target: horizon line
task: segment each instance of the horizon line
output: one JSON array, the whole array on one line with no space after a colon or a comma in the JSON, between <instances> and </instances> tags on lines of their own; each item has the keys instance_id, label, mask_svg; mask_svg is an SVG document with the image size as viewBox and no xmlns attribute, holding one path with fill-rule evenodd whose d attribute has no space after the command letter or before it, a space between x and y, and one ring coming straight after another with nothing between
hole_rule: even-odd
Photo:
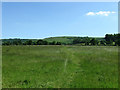
<instances>
[{"instance_id":1,"label":"horizon line","mask_svg":"<svg viewBox=\"0 0 120 90\"><path fill-rule=\"evenodd\" d=\"M50 38L54 38L57 37L55 38L59 37L57 38L62 37L84 37L97 38L104 38L106 36L54 36L52 37L39 38L22 38L18 37L8 38L0 38L3 39L43 39Z\"/></svg>"},{"instance_id":2,"label":"horizon line","mask_svg":"<svg viewBox=\"0 0 120 90\"><path fill-rule=\"evenodd\" d=\"M14 38L19 39L42 39L54 37L94 37L92 38L96 37L101 38L101 37L105 37L106 34L112 34L112 33L106 33L104 36L93 36L83 35L79 36L81 35L62 35L54 36L50 36L39 38L31 38L19 37L15 37L3 38L1 37L0 39L16 39ZM113 32L113 36L115 34L120 34L119 32L118 33L114 33Z\"/></svg>"}]
</instances>

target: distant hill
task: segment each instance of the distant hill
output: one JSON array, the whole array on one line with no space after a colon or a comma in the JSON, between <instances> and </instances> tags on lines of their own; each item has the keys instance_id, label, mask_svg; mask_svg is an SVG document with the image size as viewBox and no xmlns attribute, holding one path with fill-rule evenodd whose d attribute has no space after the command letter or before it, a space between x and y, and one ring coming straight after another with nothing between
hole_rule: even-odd
<instances>
[{"instance_id":1,"label":"distant hill","mask_svg":"<svg viewBox=\"0 0 120 90\"><path fill-rule=\"evenodd\" d=\"M18 38L2 39L2 45L79 45L83 46L92 45L102 45L107 46L105 45L112 46L120 46L120 34L106 34L105 37L87 37L89 36L84 37L66 36L54 37L50 37L42 39L22 39ZM1 41L0 43L1 45Z\"/></svg>"},{"instance_id":2,"label":"distant hill","mask_svg":"<svg viewBox=\"0 0 120 90\"><path fill-rule=\"evenodd\" d=\"M76 38L81 38L82 39L86 37L82 37L68 36L63 36L59 37L52 37L41 39L48 42L53 42L53 41L57 42L66 43L72 43L72 41ZM18 40L22 40L20 41L25 42L29 40L32 40L33 42L38 40L40 39L23 39L16 38L12 39L2 39L2 41L3 43L8 41L11 42ZM96 38L98 40L103 40L105 38L103 37L88 37L91 38Z\"/></svg>"},{"instance_id":3,"label":"distant hill","mask_svg":"<svg viewBox=\"0 0 120 90\"><path fill-rule=\"evenodd\" d=\"M49 42L53 42L53 41L57 42L66 43L71 43L72 42L74 38L77 38L75 37L70 37L64 36L62 37L51 37L43 39L44 40Z\"/></svg>"},{"instance_id":4,"label":"distant hill","mask_svg":"<svg viewBox=\"0 0 120 90\"><path fill-rule=\"evenodd\" d=\"M81 38L82 39L86 37L77 37L67 36L63 36L61 37L51 37L43 39L44 40L50 42L55 41L55 42L68 43L72 43L72 41L76 38ZM104 37L88 37L91 38L95 38L97 40L104 40Z\"/></svg>"}]
</instances>

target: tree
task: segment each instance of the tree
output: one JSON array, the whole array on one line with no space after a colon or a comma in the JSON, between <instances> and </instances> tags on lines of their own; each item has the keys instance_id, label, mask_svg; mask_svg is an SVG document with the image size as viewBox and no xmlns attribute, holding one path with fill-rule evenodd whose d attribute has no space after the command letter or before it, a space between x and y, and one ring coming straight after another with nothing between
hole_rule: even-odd
<instances>
[{"instance_id":1,"label":"tree","mask_svg":"<svg viewBox=\"0 0 120 90\"><path fill-rule=\"evenodd\" d=\"M2 44L4 45L11 45L11 42L9 41L7 41Z\"/></svg>"},{"instance_id":2,"label":"tree","mask_svg":"<svg viewBox=\"0 0 120 90\"><path fill-rule=\"evenodd\" d=\"M61 42L57 42L56 45L61 45Z\"/></svg>"},{"instance_id":3,"label":"tree","mask_svg":"<svg viewBox=\"0 0 120 90\"><path fill-rule=\"evenodd\" d=\"M27 45L32 45L32 40L28 40L27 43Z\"/></svg>"},{"instance_id":4,"label":"tree","mask_svg":"<svg viewBox=\"0 0 120 90\"><path fill-rule=\"evenodd\" d=\"M56 42L54 41L49 43L51 44L49 45L56 45Z\"/></svg>"},{"instance_id":5,"label":"tree","mask_svg":"<svg viewBox=\"0 0 120 90\"><path fill-rule=\"evenodd\" d=\"M105 40L101 40L100 43L102 45L106 45L106 44Z\"/></svg>"},{"instance_id":6,"label":"tree","mask_svg":"<svg viewBox=\"0 0 120 90\"><path fill-rule=\"evenodd\" d=\"M17 41L13 41L12 45L13 44L14 45L18 45L18 42Z\"/></svg>"},{"instance_id":7,"label":"tree","mask_svg":"<svg viewBox=\"0 0 120 90\"><path fill-rule=\"evenodd\" d=\"M33 45L37 45L37 42L33 41L35 42L32 42Z\"/></svg>"},{"instance_id":8,"label":"tree","mask_svg":"<svg viewBox=\"0 0 120 90\"><path fill-rule=\"evenodd\" d=\"M43 45L48 45L48 42L47 41L43 41Z\"/></svg>"},{"instance_id":9,"label":"tree","mask_svg":"<svg viewBox=\"0 0 120 90\"><path fill-rule=\"evenodd\" d=\"M85 39L83 39L83 42L86 44L84 45L89 45L90 41L90 38L89 37L85 37Z\"/></svg>"},{"instance_id":10,"label":"tree","mask_svg":"<svg viewBox=\"0 0 120 90\"><path fill-rule=\"evenodd\" d=\"M120 34L116 34L115 36L114 34L115 40L115 45L116 45L120 46Z\"/></svg>"},{"instance_id":11,"label":"tree","mask_svg":"<svg viewBox=\"0 0 120 90\"><path fill-rule=\"evenodd\" d=\"M25 42L24 41L23 45L32 45L32 43L33 45L32 40L29 40Z\"/></svg>"},{"instance_id":12,"label":"tree","mask_svg":"<svg viewBox=\"0 0 120 90\"><path fill-rule=\"evenodd\" d=\"M22 45L22 41L19 39L13 39L12 42L13 40L12 44L15 45Z\"/></svg>"},{"instance_id":13,"label":"tree","mask_svg":"<svg viewBox=\"0 0 120 90\"><path fill-rule=\"evenodd\" d=\"M77 44L80 43L80 38L76 38L73 40L73 44Z\"/></svg>"},{"instance_id":14,"label":"tree","mask_svg":"<svg viewBox=\"0 0 120 90\"><path fill-rule=\"evenodd\" d=\"M48 42L47 41L39 40L35 43L38 45L48 45Z\"/></svg>"},{"instance_id":15,"label":"tree","mask_svg":"<svg viewBox=\"0 0 120 90\"><path fill-rule=\"evenodd\" d=\"M43 40L39 40L35 43L37 43L37 45L43 45Z\"/></svg>"},{"instance_id":16,"label":"tree","mask_svg":"<svg viewBox=\"0 0 120 90\"><path fill-rule=\"evenodd\" d=\"M97 45L98 44L98 40L97 40L94 38L90 41L91 45Z\"/></svg>"},{"instance_id":17,"label":"tree","mask_svg":"<svg viewBox=\"0 0 120 90\"><path fill-rule=\"evenodd\" d=\"M106 34L105 36L106 44L111 45L113 45L113 41L115 41L115 39L114 35L110 34Z\"/></svg>"}]
</instances>

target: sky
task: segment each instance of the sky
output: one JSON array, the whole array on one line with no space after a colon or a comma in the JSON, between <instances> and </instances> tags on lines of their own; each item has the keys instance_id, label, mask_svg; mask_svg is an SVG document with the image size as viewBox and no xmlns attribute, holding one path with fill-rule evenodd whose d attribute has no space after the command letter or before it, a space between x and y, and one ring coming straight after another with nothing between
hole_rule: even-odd
<instances>
[{"instance_id":1,"label":"sky","mask_svg":"<svg viewBox=\"0 0 120 90\"><path fill-rule=\"evenodd\" d=\"M34 39L51 37L60 36L78 36L82 37L86 36L91 37L104 37L106 33L107 34L111 34L118 33L118 3L116 2L3 2L2 5L2 38L13 38L30 39Z\"/></svg>"}]
</instances>

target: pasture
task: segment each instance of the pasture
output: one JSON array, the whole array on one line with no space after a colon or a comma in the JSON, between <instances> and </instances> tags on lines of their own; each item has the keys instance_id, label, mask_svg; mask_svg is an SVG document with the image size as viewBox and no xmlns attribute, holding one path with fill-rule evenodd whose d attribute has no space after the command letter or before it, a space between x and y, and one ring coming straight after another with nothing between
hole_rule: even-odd
<instances>
[{"instance_id":1,"label":"pasture","mask_svg":"<svg viewBox=\"0 0 120 90\"><path fill-rule=\"evenodd\" d=\"M2 49L2 87L5 88L117 88L118 86L118 47L114 46L62 46L48 45L24 46L20 45L22 46L3 46Z\"/></svg>"}]
</instances>

